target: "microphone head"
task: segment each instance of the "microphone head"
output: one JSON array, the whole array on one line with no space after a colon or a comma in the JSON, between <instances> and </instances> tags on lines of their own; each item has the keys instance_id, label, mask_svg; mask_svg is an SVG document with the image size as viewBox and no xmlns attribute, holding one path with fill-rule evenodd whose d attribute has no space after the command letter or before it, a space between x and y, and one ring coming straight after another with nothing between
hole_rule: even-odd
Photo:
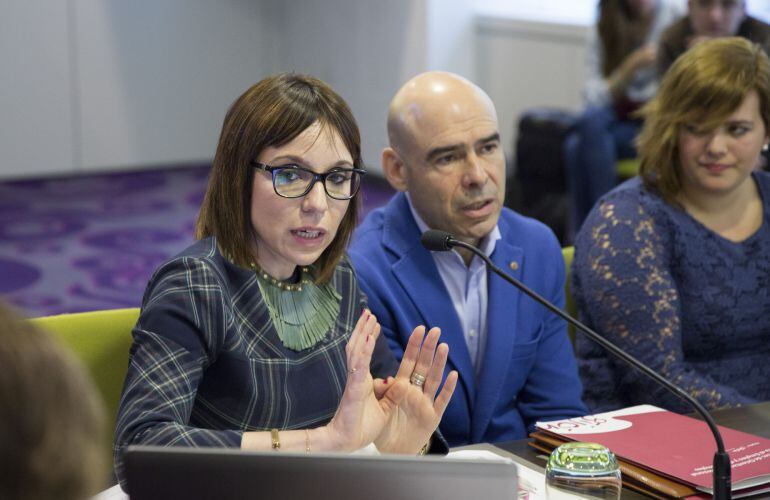
<instances>
[{"instance_id":1,"label":"microphone head","mask_svg":"<svg viewBox=\"0 0 770 500\"><path fill-rule=\"evenodd\" d=\"M450 243L454 236L450 233L445 231L431 229L424 232L421 236L421 244L427 249L431 251L446 251L450 250L452 245Z\"/></svg>"}]
</instances>

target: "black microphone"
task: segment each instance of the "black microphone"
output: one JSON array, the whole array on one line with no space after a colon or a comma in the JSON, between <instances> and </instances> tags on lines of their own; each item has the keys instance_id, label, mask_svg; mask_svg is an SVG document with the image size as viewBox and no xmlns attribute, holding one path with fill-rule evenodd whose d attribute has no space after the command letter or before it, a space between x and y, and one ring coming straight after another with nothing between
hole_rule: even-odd
<instances>
[{"instance_id":1,"label":"black microphone","mask_svg":"<svg viewBox=\"0 0 770 500\"><path fill-rule=\"evenodd\" d=\"M451 249L450 241L453 241L453 236L449 232L431 229L421 234L421 244L427 249L431 251L446 251Z\"/></svg>"},{"instance_id":2,"label":"black microphone","mask_svg":"<svg viewBox=\"0 0 770 500\"><path fill-rule=\"evenodd\" d=\"M706 422L714 436L717 448L713 461L713 498L721 500L729 500L731 496L731 472L729 455L726 453L721 435L713 418L706 409L692 396L637 359L609 341L593 330L559 308L515 278L507 274L494 264L481 250L474 246L454 238L452 234L444 231L431 229L421 235L421 244L430 251L446 251L454 247L465 248L480 257L493 272L516 287L573 326L579 331L617 357L636 368L673 393L693 406Z\"/></svg>"}]
</instances>

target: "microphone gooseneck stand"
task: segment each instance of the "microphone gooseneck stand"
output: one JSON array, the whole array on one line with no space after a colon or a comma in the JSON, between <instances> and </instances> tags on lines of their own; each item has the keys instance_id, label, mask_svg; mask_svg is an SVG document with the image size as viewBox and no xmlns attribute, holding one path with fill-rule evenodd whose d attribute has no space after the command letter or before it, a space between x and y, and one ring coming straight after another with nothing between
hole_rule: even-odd
<instances>
[{"instance_id":1,"label":"microphone gooseneck stand","mask_svg":"<svg viewBox=\"0 0 770 500\"><path fill-rule=\"evenodd\" d=\"M454 247L465 248L481 258L491 270L535 300L552 312L572 325L582 333L617 357L636 368L673 393L693 406L703 418L713 434L717 447L713 461L713 498L720 500L729 500L731 496L731 479L730 458L725 450L723 441L716 424L707 410L692 396L631 355L612 343L590 328L557 307L515 278L507 274L493 263L490 258L474 246L456 239L449 233L437 230L428 230L421 236L421 243L430 251L446 251Z\"/></svg>"}]
</instances>

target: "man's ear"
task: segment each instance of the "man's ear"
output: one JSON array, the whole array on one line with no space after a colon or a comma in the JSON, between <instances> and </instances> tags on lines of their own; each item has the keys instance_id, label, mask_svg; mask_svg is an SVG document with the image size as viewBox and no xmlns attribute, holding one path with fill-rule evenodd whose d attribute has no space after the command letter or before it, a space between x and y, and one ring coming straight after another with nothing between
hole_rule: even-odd
<instances>
[{"instance_id":1,"label":"man's ear","mask_svg":"<svg viewBox=\"0 0 770 500\"><path fill-rule=\"evenodd\" d=\"M388 147L383 150L381 158L381 166L386 178L393 188L399 191L406 191L408 188L405 171L406 167L399 154L392 147Z\"/></svg>"}]
</instances>

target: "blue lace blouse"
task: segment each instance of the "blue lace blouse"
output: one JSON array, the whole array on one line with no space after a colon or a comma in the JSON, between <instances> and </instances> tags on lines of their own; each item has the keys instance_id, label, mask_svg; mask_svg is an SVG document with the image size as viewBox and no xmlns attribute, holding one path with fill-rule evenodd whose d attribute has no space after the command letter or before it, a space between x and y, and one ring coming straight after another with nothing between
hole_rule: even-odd
<instances>
[{"instance_id":1,"label":"blue lace blouse","mask_svg":"<svg viewBox=\"0 0 770 500\"><path fill-rule=\"evenodd\" d=\"M709 408L730 407L770 399L770 173L758 172L753 175L763 202L763 223L753 235L739 243L727 240L704 226L684 211L665 202L656 194L645 189L638 178L628 181L603 197L594 208L576 239L573 267L573 293L586 323L688 392ZM625 365L588 340L577 336L576 346L581 376L585 386L584 400L594 412L646 402L677 411L691 411L690 407L639 372Z\"/></svg>"}]
</instances>

